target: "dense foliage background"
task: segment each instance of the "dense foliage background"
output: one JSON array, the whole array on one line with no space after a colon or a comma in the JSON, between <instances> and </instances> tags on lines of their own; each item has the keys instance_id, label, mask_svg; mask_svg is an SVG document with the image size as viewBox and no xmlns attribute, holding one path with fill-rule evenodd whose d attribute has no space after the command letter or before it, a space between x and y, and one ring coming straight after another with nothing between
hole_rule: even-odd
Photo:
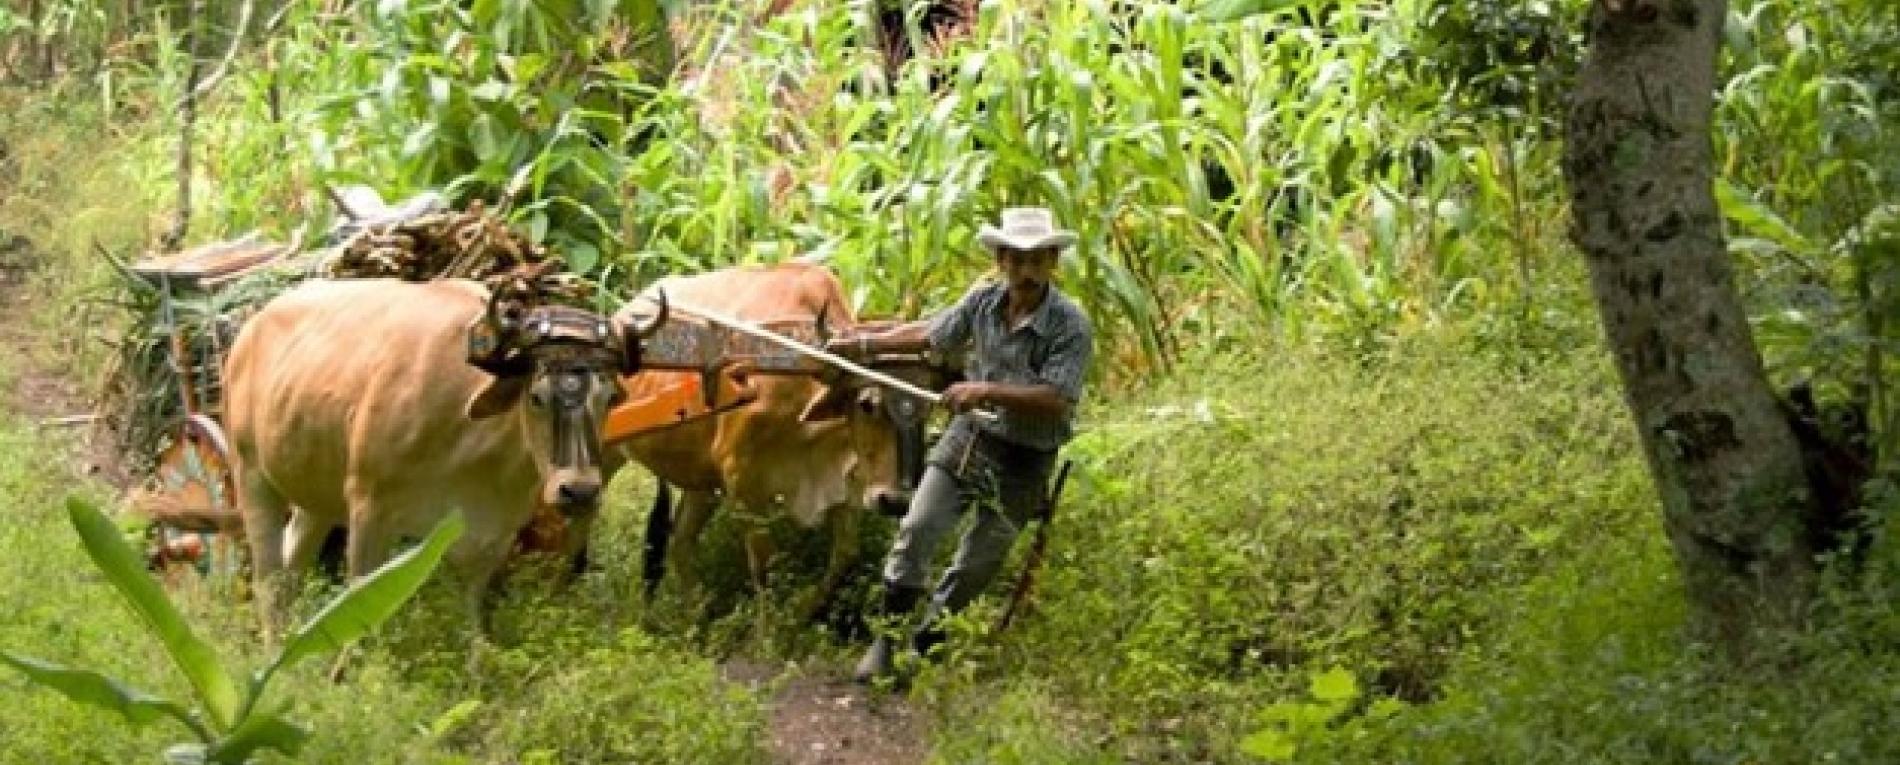
<instances>
[{"instance_id":1,"label":"dense foliage background","mask_svg":"<svg viewBox=\"0 0 1900 765\"><path fill-rule=\"evenodd\" d=\"M1105 332L1072 487L1033 618L1003 636L973 636L911 692L933 715L935 756L949 762L1249 761L1456 762L1874 762L1900 759L1900 561L1887 526L1900 506L1889 480L1873 483L1859 545L1836 564L1808 629L1786 637L1787 659L1740 678L1682 640L1679 585L1566 226L1558 158L1564 90L1583 46L1581 1L1361 0L1279 4L1241 21L1218 21L1232 4L1015 0L963 4L962 35L918 41L927 53L888 78L873 33L876 3L644 3L631 0L292 2L38 0L0 14L0 263L39 259L36 359L97 381L125 324L123 284L91 246L138 253L162 233L174 202L178 109L193 52L201 60L192 238L316 236L335 213L320 184L368 183L390 198L438 187L460 202L517 193L510 216L621 297L655 276L825 251L867 313L912 316L947 302L987 265L972 234L1004 204L1048 204L1082 236L1061 277ZM440 639L445 616L423 608L389 631L347 687L306 676L299 710L321 724L311 761L738 761L761 757L761 699L717 680L714 656L825 664L853 649L749 599L703 622L673 594L646 602L632 572L647 487L632 475L618 483L600 545L606 569L567 593L516 592L500 644L469 653ZM1900 292L1900 9L1879 0L1732 1L1716 132L1720 196L1758 340L1778 386L1808 380L1831 411L1857 411L1883 467L1900 447L1892 387ZM99 587L77 575L85 561L58 520L58 493L110 489L67 472L28 420L0 417L0 611L0 646L49 646L156 686L167 682ZM140 759L157 742L0 676L8 758ZM261 653L223 581L186 584L191 607L232 654Z\"/></svg>"}]
</instances>

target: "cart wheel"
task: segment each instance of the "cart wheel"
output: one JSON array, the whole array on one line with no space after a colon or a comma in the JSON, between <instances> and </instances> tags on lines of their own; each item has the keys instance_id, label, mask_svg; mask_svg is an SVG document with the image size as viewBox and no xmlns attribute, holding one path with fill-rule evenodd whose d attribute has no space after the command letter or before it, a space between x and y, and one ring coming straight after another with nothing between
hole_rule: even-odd
<instances>
[{"instance_id":1,"label":"cart wheel","mask_svg":"<svg viewBox=\"0 0 1900 765\"><path fill-rule=\"evenodd\" d=\"M236 552L243 546L237 543L242 524L236 501L235 480L231 468L229 444L222 429L215 420L200 414L186 416L180 423L175 440L160 454L155 475L158 490L171 498L166 504L176 509L170 526L216 534L205 552L203 571L236 574L244 563Z\"/></svg>"}]
</instances>

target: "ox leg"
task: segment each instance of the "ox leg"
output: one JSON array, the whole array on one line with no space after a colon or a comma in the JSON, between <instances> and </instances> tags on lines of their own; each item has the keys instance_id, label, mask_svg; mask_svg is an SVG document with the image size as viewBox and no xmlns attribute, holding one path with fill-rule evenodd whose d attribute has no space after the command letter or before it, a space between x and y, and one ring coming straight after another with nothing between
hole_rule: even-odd
<instances>
[{"instance_id":1,"label":"ox leg","mask_svg":"<svg viewBox=\"0 0 1900 765\"><path fill-rule=\"evenodd\" d=\"M694 559L699 536L717 508L719 500L712 492L682 490L679 505L679 512L668 548L668 567L672 569L681 592L690 595L697 591L699 583Z\"/></svg>"},{"instance_id":2,"label":"ox leg","mask_svg":"<svg viewBox=\"0 0 1900 765\"><path fill-rule=\"evenodd\" d=\"M300 510L293 514L284 535L284 565L288 571L300 574L313 566L333 526L329 523L315 521L308 510Z\"/></svg>"},{"instance_id":3,"label":"ox leg","mask_svg":"<svg viewBox=\"0 0 1900 765\"><path fill-rule=\"evenodd\" d=\"M391 534L382 521L382 511L370 508L367 504L352 503L350 528L346 542L346 557L347 579L352 582L372 572L390 558Z\"/></svg>"},{"instance_id":4,"label":"ox leg","mask_svg":"<svg viewBox=\"0 0 1900 765\"><path fill-rule=\"evenodd\" d=\"M485 529L472 528L447 554L446 558L462 591L463 604L471 625L478 636L491 634L491 616L496 600L492 595L512 544L513 535L508 533L493 533Z\"/></svg>"},{"instance_id":5,"label":"ox leg","mask_svg":"<svg viewBox=\"0 0 1900 765\"><path fill-rule=\"evenodd\" d=\"M667 551L674 528L674 521L670 488L663 482L657 482L654 502L650 509L643 544L642 569L643 591L647 598L651 599L665 574Z\"/></svg>"},{"instance_id":6,"label":"ox leg","mask_svg":"<svg viewBox=\"0 0 1900 765\"><path fill-rule=\"evenodd\" d=\"M830 547L826 570L821 581L800 608L797 615L804 623L816 620L826 607L852 565L856 562L860 551L859 522L862 516L861 512L848 508L835 508L827 515L827 523L830 533Z\"/></svg>"},{"instance_id":7,"label":"ox leg","mask_svg":"<svg viewBox=\"0 0 1900 765\"><path fill-rule=\"evenodd\" d=\"M748 566L756 596L762 597L766 594L769 581L769 572L771 563L776 553L769 528L761 525L752 525L745 532L744 543Z\"/></svg>"},{"instance_id":8,"label":"ox leg","mask_svg":"<svg viewBox=\"0 0 1900 765\"><path fill-rule=\"evenodd\" d=\"M293 582L283 581L291 575L284 570L284 546L285 530L290 518L290 505L260 473L240 470L239 479L247 541L250 548L255 602L266 640L274 642L280 631L289 597L294 593Z\"/></svg>"}]
</instances>

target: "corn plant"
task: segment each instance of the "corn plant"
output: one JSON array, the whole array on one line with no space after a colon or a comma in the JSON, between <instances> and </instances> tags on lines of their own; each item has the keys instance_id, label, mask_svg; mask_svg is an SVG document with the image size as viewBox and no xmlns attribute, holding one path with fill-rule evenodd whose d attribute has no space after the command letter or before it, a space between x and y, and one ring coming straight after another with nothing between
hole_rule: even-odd
<instances>
[{"instance_id":1,"label":"corn plant","mask_svg":"<svg viewBox=\"0 0 1900 765\"><path fill-rule=\"evenodd\" d=\"M269 682L278 672L312 656L341 649L384 622L410 598L434 570L446 550L465 528L459 514L444 521L422 542L355 583L287 637L273 661L252 675L242 690L219 661L212 647L195 634L112 522L93 503L73 496L66 501L67 512L91 559L153 634L192 686L197 704L193 706L143 691L98 673L1 650L0 659L37 683L79 702L119 712L129 724L140 725L167 717L185 726L197 740L172 746L164 754L167 763L249 763L263 749L296 755L310 732L283 717L281 706L269 712L259 708Z\"/></svg>"},{"instance_id":2,"label":"corn plant","mask_svg":"<svg viewBox=\"0 0 1900 765\"><path fill-rule=\"evenodd\" d=\"M1837 0L1815 4L1760 0L1732 5L1727 31L1727 70L1717 114L1718 200L1733 230L1731 249L1742 265L1742 284L1755 304L1753 329L1771 369L1781 377L1810 379L1826 398L1848 401L1862 410L1882 439L1875 446L1888 461L1900 451L1900 422L1891 391L1895 355L1900 345L1891 317L1900 301L1900 272L1892 264L1898 228L1892 199L1900 190L1900 134L1891 127L1900 121L1899 34L1900 10L1890 4Z\"/></svg>"}]
</instances>

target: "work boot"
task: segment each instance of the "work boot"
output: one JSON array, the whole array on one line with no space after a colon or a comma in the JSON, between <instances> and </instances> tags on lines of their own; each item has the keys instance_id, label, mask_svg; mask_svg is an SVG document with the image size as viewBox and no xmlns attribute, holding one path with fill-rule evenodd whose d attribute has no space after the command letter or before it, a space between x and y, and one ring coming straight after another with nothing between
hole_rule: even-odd
<instances>
[{"instance_id":1,"label":"work boot","mask_svg":"<svg viewBox=\"0 0 1900 765\"><path fill-rule=\"evenodd\" d=\"M888 676L891 672L897 645L891 635L889 622L907 616L924 595L924 588L899 585L888 581L885 586L882 602L873 617L873 621L883 621L887 623L879 626L879 634L858 664L854 673L854 680L861 684L868 684L880 677Z\"/></svg>"},{"instance_id":2,"label":"work boot","mask_svg":"<svg viewBox=\"0 0 1900 765\"><path fill-rule=\"evenodd\" d=\"M920 626L912 635L911 645L917 656L926 659L932 659L932 649L943 643L947 638L947 631L942 627L943 620L938 618Z\"/></svg>"}]
</instances>

